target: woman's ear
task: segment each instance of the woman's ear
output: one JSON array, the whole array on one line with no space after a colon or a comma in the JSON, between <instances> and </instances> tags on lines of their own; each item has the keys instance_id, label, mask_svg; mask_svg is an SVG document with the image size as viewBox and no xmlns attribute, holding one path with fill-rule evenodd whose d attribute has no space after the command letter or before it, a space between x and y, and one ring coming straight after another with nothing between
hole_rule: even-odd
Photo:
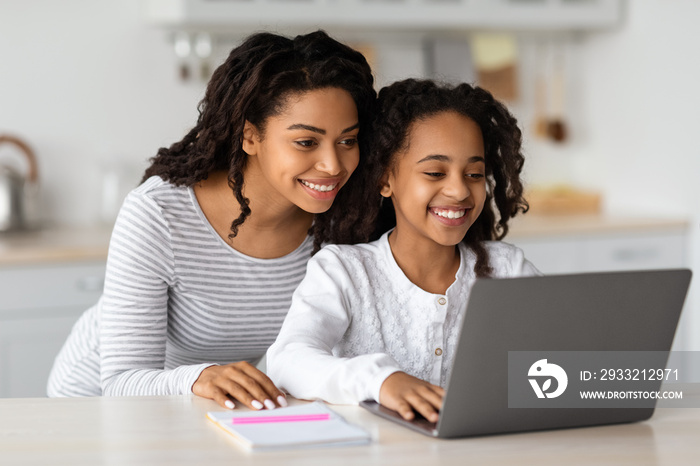
<instances>
[{"instance_id":1,"label":"woman's ear","mask_svg":"<svg viewBox=\"0 0 700 466\"><path fill-rule=\"evenodd\" d=\"M243 151L252 156L257 154L257 145L259 141L258 130L253 124L246 120L243 131L242 142L242 147Z\"/></svg>"}]
</instances>

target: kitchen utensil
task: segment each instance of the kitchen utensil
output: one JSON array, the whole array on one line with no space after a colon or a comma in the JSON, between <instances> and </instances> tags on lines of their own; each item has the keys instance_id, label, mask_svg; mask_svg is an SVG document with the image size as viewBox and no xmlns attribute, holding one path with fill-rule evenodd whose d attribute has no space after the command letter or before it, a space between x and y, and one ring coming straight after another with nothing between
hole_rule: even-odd
<instances>
[{"instance_id":1,"label":"kitchen utensil","mask_svg":"<svg viewBox=\"0 0 700 466\"><path fill-rule=\"evenodd\" d=\"M518 56L517 41L514 35L505 33L484 33L473 33L470 41L474 62L477 72L477 81L480 86L489 91L498 99L512 102L518 100Z\"/></svg>"},{"instance_id":2,"label":"kitchen utensil","mask_svg":"<svg viewBox=\"0 0 700 466\"><path fill-rule=\"evenodd\" d=\"M568 137L568 130L564 115L565 89L565 66L563 49L561 49L555 54L553 68L553 73L551 83L551 98L552 106L551 117L547 126L547 133L552 140L559 143L565 142Z\"/></svg>"},{"instance_id":3,"label":"kitchen utensil","mask_svg":"<svg viewBox=\"0 0 700 466\"><path fill-rule=\"evenodd\" d=\"M206 33L200 33L195 38L194 47L195 53L200 60L199 73L199 79L204 82L208 81L211 76L211 66L210 61L212 53L212 40L210 35Z\"/></svg>"},{"instance_id":4,"label":"kitchen utensil","mask_svg":"<svg viewBox=\"0 0 700 466\"><path fill-rule=\"evenodd\" d=\"M547 102L547 87L545 62L545 58L542 45L538 44L536 51L537 57L536 56L537 66L535 81L534 110L534 136L541 139L547 138L548 134Z\"/></svg>"},{"instance_id":5,"label":"kitchen utensil","mask_svg":"<svg viewBox=\"0 0 700 466\"><path fill-rule=\"evenodd\" d=\"M9 144L17 148L26 160L28 168L27 173L23 175L11 165L3 165L0 159L0 232L25 229L35 227L38 220L38 206L39 198L37 161L34 153L27 143L18 138L8 135L0 135L0 145Z\"/></svg>"},{"instance_id":6,"label":"kitchen utensil","mask_svg":"<svg viewBox=\"0 0 700 466\"><path fill-rule=\"evenodd\" d=\"M180 32L175 35L174 42L174 50L176 55L180 60L179 67L179 78L183 81L189 80L191 73L188 61L191 51L191 44L189 34L182 32Z\"/></svg>"}]
</instances>

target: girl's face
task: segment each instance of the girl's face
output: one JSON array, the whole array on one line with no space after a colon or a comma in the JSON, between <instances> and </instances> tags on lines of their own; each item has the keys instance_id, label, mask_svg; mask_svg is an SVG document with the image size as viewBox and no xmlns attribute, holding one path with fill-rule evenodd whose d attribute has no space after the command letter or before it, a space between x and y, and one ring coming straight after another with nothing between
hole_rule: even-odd
<instances>
[{"instance_id":1,"label":"girl's face","mask_svg":"<svg viewBox=\"0 0 700 466\"><path fill-rule=\"evenodd\" d=\"M283 113L267 118L263 135L248 121L244 130L243 150L250 156L245 172L246 190L253 189L266 195L268 202L289 202L310 213L321 213L328 210L339 190L347 181L359 163L359 150L357 139L359 128L358 113L353 99L347 91L336 88L327 88L292 95L288 98Z\"/></svg>"},{"instance_id":2,"label":"girl's face","mask_svg":"<svg viewBox=\"0 0 700 466\"><path fill-rule=\"evenodd\" d=\"M445 111L425 119L414 122L409 129L408 148L394 155L396 162L387 172L382 180L381 194L392 199L396 214L397 223L396 230L402 236L412 236L414 241L430 241L443 246L454 246L463 239L467 231L481 213L486 197L484 144L480 128L473 120L454 111Z\"/></svg>"}]
</instances>

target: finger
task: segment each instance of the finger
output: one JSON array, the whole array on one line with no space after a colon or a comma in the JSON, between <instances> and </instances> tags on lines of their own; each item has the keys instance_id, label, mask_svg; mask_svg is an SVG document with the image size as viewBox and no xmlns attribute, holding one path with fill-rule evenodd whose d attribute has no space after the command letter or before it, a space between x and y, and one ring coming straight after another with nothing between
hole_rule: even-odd
<instances>
[{"instance_id":1,"label":"finger","mask_svg":"<svg viewBox=\"0 0 700 466\"><path fill-rule=\"evenodd\" d=\"M427 386L417 390L417 394L429 403L438 411L442 408L443 396L435 391L433 388L435 386Z\"/></svg>"},{"instance_id":2,"label":"finger","mask_svg":"<svg viewBox=\"0 0 700 466\"><path fill-rule=\"evenodd\" d=\"M254 378L242 372L241 371L236 379L236 383L240 385L244 389L252 396L255 401L251 401L251 403L257 410L261 403L263 408L274 409L276 406L272 400L274 399Z\"/></svg>"},{"instance_id":3,"label":"finger","mask_svg":"<svg viewBox=\"0 0 700 466\"><path fill-rule=\"evenodd\" d=\"M264 404L247 390L246 388L233 380L226 378L224 378L219 381L219 387L229 396L240 402L249 408L255 410L259 410L263 408Z\"/></svg>"},{"instance_id":4,"label":"finger","mask_svg":"<svg viewBox=\"0 0 700 466\"><path fill-rule=\"evenodd\" d=\"M276 386L268 376L250 364L242 366L242 371L257 382L257 383L268 396L266 397L276 402L280 407L284 407L288 405L285 394L280 390Z\"/></svg>"},{"instance_id":5,"label":"finger","mask_svg":"<svg viewBox=\"0 0 700 466\"><path fill-rule=\"evenodd\" d=\"M415 418L415 414L411 406L408 402L404 401L400 401L396 407L396 411L406 420L412 420Z\"/></svg>"},{"instance_id":6,"label":"finger","mask_svg":"<svg viewBox=\"0 0 700 466\"><path fill-rule=\"evenodd\" d=\"M234 409L235 405L226 394L222 389L214 388L212 392L212 399L216 402L221 406L227 409Z\"/></svg>"},{"instance_id":7,"label":"finger","mask_svg":"<svg viewBox=\"0 0 700 466\"><path fill-rule=\"evenodd\" d=\"M421 396L416 393L406 396L406 401L419 413L429 421L432 422L437 422L439 417L437 412L435 408L431 403Z\"/></svg>"},{"instance_id":8,"label":"finger","mask_svg":"<svg viewBox=\"0 0 700 466\"><path fill-rule=\"evenodd\" d=\"M433 392L437 393L440 397L440 398L444 398L445 394L445 389L442 387L436 385L432 385L431 383L430 387Z\"/></svg>"}]
</instances>

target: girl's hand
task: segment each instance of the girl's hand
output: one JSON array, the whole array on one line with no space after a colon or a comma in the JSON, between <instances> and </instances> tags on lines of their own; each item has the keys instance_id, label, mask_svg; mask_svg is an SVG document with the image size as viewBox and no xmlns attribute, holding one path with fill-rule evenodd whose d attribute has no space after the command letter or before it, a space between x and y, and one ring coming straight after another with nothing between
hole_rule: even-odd
<instances>
[{"instance_id":1,"label":"girl's hand","mask_svg":"<svg viewBox=\"0 0 700 466\"><path fill-rule=\"evenodd\" d=\"M445 392L442 388L402 372L397 372L392 374L385 380L380 389L380 404L396 411L406 420L412 420L415 416L414 410L418 412L431 422L437 422Z\"/></svg>"},{"instance_id":2,"label":"girl's hand","mask_svg":"<svg viewBox=\"0 0 700 466\"><path fill-rule=\"evenodd\" d=\"M288 405L284 395L267 376L249 363L243 361L220 366L211 366L203 370L192 387L192 392L197 395L206 398L212 399L225 408L231 409L235 406L231 398L235 399L252 409L258 410L263 408L272 409L278 406L283 407Z\"/></svg>"}]
</instances>

